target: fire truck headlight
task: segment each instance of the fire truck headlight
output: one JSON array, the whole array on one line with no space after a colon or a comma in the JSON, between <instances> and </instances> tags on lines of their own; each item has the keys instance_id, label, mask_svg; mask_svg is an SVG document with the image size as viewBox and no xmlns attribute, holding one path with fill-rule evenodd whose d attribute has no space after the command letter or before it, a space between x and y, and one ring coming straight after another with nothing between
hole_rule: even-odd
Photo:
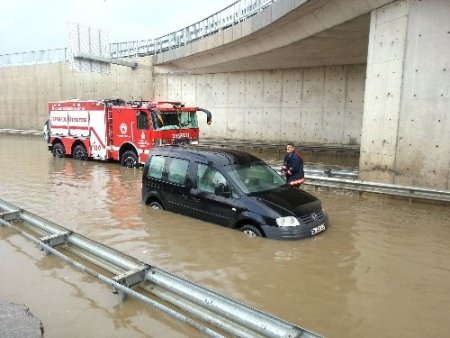
<instances>
[{"instance_id":1,"label":"fire truck headlight","mask_svg":"<svg viewBox=\"0 0 450 338\"><path fill-rule=\"evenodd\" d=\"M164 139L156 139L154 140L155 146L160 146L165 144L168 142Z\"/></svg>"}]
</instances>

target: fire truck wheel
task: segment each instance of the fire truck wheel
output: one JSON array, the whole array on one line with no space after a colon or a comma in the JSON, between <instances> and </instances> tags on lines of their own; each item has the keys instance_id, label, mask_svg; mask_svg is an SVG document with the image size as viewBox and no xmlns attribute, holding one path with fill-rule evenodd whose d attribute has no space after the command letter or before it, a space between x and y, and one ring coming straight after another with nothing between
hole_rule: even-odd
<instances>
[{"instance_id":1,"label":"fire truck wheel","mask_svg":"<svg viewBox=\"0 0 450 338\"><path fill-rule=\"evenodd\" d=\"M138 158L134 151L127 151L122 154L121 161L120 160L121 165L130 168L134 168L138 166Z\"/></svg>"},{"instance_id":2,"label":"fire truck wheel","mask_svg":"<svg viewBox=\"0 0 450 338\"><path fill-rule=\"evenodd\" d=\"M149 206L153 209L157 209L162 210L164 209L162 205L158 202L154 201L150 203Z\"/></svg>"},{"instance_id":3,"label":"fire truck wheel","mask_svg":"<svg viewBox=\"0 0 450 338\"><path fill-rule=\"evenodd\" d=\"M83 161L87 160L87 152L84 146L85 145L78 144L74 149L73 153L73 157L74 159Z\"/></svg>"},{"instance_id":4,"label":"fire truck wheel","mask_svg":"<svg viewBox=\"0 0 450 338\"><path fill-rule=\"evenodd\" d=\"M52 149L53 155L54 157L61 158L65 157L66 153L64 146L62 143L57 143L53 145L53 151Z\"/></svg>"}]
</instances>

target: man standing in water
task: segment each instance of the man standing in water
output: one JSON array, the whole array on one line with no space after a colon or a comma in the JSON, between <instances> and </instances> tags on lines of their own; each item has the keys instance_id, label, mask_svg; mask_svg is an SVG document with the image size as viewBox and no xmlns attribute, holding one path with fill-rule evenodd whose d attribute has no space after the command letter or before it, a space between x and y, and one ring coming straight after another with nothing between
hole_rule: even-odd
<instances>
[{"instance_id":1,"label":"man standing in water","mask_svg":"<svg viewBox=\"0 0 450 338\"><path fill-rule=\"evenodd\" d=\"M286 177L287 182L292 186L298 187L305 182L304 178L303 159L296 153L294 143L287 143L287 152L284 158L284 162L281 171Z\"/></svg>"}]
</instances>

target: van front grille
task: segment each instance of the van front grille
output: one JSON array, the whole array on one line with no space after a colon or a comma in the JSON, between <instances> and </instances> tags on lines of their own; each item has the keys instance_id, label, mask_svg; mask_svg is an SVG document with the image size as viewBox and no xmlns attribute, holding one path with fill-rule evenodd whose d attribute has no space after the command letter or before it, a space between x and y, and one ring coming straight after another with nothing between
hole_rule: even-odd
<instances>
[{"instance_id":1,"label":"van front grille","mask_svg":"<svg viewBox=\"0 0 450 338\"><path fill-rule=\"evenodd\" d=\"M315 222L317 222L321 220L325 220L325 216L323 210L321 209L319 209L307 215L300 217L299 219L302 224L309 224Z\"/></svg>"}]
</instances>

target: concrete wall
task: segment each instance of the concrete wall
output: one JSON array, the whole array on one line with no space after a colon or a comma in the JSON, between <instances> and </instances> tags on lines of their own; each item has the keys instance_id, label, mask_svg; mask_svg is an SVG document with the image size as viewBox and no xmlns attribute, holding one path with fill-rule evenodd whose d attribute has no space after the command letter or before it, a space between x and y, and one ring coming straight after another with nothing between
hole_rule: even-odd
<instances>
[{"instance_id":1,"label":"concrete wall","mask_svg":"<svg viewBox=\"0 0 450 338\"><path fill-rule=\"evenodd\" d=\"M137 70L126 67L112 65L110 75L102 75L97 73L79 72L72 71L68 63L58 63L9 67L0 67L0 128L25 129L32 129L41 130L44 122L47 118L47 105L49 101L74 99L102 99L114 97L119 97L125 99L151 99L153 95L152 67L150 58L145 59L141 58Z\"/></svg>"},{"instance_id":2,"label":"concrete wall","mask_svg":"<svg viewBox=\"0 0 450 338\"><path fill-rule=\"evenodd\" d=\"M155 74L155 98L178 100L210 110L213 114L213 124L206 126L206 119L200 116L201 136L208 138L217 138L234 139L276 143L290 141L300 144L310 143L331 144L359 144L361 136L365 75L366 65L351 65L270 71L254 71L195 75L181 74Z\"/></svg>"},{"instance_id":3,"label":"concrete wall","mask_svg":"<svg viewBox=\"0 0 450 338\"><path fill-rule=\"evenodd\" d=\"M431 0L427 1L407 0L389 5L372 13L368 59L364 114L362 133L360 163L360 177L366 180L408 185L431 187L442 189L450 189L450 120L449 116L450 98L450 60L449 56L450 44L450 2L446 0Z\"/></svg>"}]
</instances>

